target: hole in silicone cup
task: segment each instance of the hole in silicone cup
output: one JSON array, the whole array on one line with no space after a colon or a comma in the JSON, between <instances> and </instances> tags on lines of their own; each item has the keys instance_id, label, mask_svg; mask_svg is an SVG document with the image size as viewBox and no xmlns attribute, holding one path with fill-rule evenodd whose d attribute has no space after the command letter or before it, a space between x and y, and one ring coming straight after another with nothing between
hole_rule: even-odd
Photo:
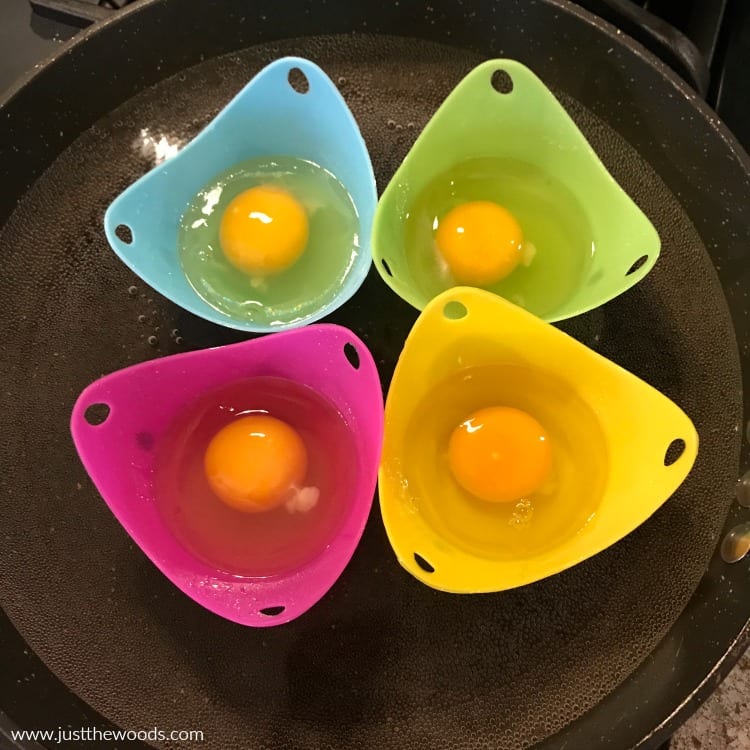
<instances>
[{"instance_id":1,"label":"hole in silicone cup","mask_svg":"<svg viewBox=\"0 0 750 750\"><path fill-rule=\"evenodd\" d=\"M415 561L420 568L424 571L428 573L433 573L435 570L435 568L421 556L417 553L414 553L414 557Z\"/></svg>"},{"instance_id":2,"label":"hole in silicone cup","mask_svg":"<svg viewBox=\"0 0 750 750\"><path fill-rule=\"evenodd\" d=\"M381 259L381 263L384 269L388 276L393 276L393 274L386 260L385 259Z\"/></svg>"},{"instance_id":3,"label":"hole in silicone cup","mask_svg":"<svg viewBox=\"0 0 750 750\"><path fill-rule=\"evenodd\" d=\"M626 273L626 276L630 275L634 273L638 270L646 263L648 259L648 255L642 255L633 263Z\"/></svg>"},{"instance_id":4,"label":"hole in silicone cup","mask_svg":"<svg viewBox=\"0 0 750 750\"><path fill-rule=\"evenodd\" d=\"M115 234L119 240L128 245L132 244L133 240L133 235L132 231L129 226L123 224L119 224L115 229Z\"/></svg>"},{"instance_id":5,"label":"hole in silicone cup","mask_svg":"<svg viewBox=\"0 0 750 750\"><path fill-rule=\"evenodd\" d=\"M95 403L88 406L84 413L84 417L87 423L93 426L98 426L104 423L110 414L110 407L104 403Z\"/></svg>"},{"instance_id":6,"label":"hole in silicone cup","mask_svg":"<svg viewBox=\"0 0 750 750\"><path fill-rule=\"evenodd\" d=\"M460 302L454 300L447 303L443 309L443 313L446 318L452 320L458 320L464 318L468 312L467 308Z\"/></svg>"},{"instance_id":7,"label":"hole in silicone cup","mask_svg":"<svg viewBox=\"0 0 750 750\"><path fill-rule=\"evenodd\" d=\"M298 94L307 94L310 88L308 79L302 70L296 67L289 70L288 79L290 85Z\"/></svg>"},{"instance_id":8,"label":"hole in silicone cup","mask_svg":"<svg viewBox=\"0 0 750 750\"><path fill-rule=\"evenodd\" d=\"M360 368L360 360L359 355L355 346L350 343L346 343L344 347L344 353L347 359L350 364L355 370Z\"/></svg>"},{"instance_id":9,"label":"hole in silicone cup","mask_svg":"<svg viewBox=\"0 0 750 750\"><path fill-rule=\"evenodd\" d=\"M279 615L285 611L285 606L270 606L272 607L261 608L260 613L266 616L274 617Z\"/></svg>"},{"instance_id":10,"label":"hole in silicone cup","mask_svg":"<svg viewBox=\"0 0 750 750\"><path fill-rule=\"evenodd\" d=\"M685 441L681 439L674 439L669 445L665 453L664 460L664 466L670 466L676 462L682 455L686 447Z\"/></svg>"},{"instance_id":11,"label":"hole in silicone cup","mask_svg":"<svg viewBox=\"0 0 750 750\"><path fill-rule=\"evenodd\" d=\"M513 81L510 75L507 71L500 69L493 71L491 81L492 87L499 93L504 94L508 94L512 92L514 87Z\"/></svg>"}]
</instances>

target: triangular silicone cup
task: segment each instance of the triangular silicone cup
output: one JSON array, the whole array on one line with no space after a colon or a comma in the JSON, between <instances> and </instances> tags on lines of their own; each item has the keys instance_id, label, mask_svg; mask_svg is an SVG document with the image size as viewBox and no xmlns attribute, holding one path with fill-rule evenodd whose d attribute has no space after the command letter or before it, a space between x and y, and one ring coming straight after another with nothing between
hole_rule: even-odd
<instances>
[{"instance_id":1,"label":"triangular silicone cup","mask_svg":"<svg viewBox=\"0 0 750 750\"><path fill-rule=\"evenodd\" d=\"M192 352L153 360L109 374L86 388L76 402L71 419L72 435L81 460L104 500L132 539L171 582L205 608L227 619L249 626L277 625L294 619L318 601L335 582L352 556L363 531L373 501L382 437L383 411L382 393L376 366L366 346L345 327L321 324L219 348ZM238 577L212 568L191 554L175 539L154 502L154 459L157 445L176 416L201 395L225 384L261 375L284 377L308 386L332 402L348 425L358 458L358 483L340 531L314 560L288 575L265 578ZM93 404L105 404L110 410L105 422L93 426L86 418L86 410ZM145 451L139 443L138 435L148 434L155 448ZM262 609L284 607L283 612L272 618L262 613ZM345 347L356 364L348 360ZM354 358L349 346L357 350Z\"/></svg>"},{"instance_id":2,"label":"triangular silicone cup","mask_svg":"<svg viewBox=\"0 0 750 750\"><path fill-rule=\"evenodd\" d=\"M459 593L492 592L530 584L579 563L617 542L649 518L677 489L691 469L698 451L698 436L691 421L680 408L656 389L551 325L487 291L458 286L432 299L416 322L398 362L386 402L384 447L379 479L380 505L389 540L401 564L421 581L437 589ZM427 498L418 496L402 459L415 438L408 432L422 395L460 369L493 365L516 366L563 385L569 400L550 392L561 423L569 425L580 416L573 403L580 398L596 422L596 444L577 444L575 471L592 472L595 453L601 457L601 487L592 519L554 548L515 560L502 553L478 555L452 540L425 512ZM674 441L684 441L684 451L670 466L667 452ZM454 518L453 536L461 537L463 518ZM428 499L433 507L442 502L440 496ZM446 409L447 398L433 408Z\"/></svg>"},{"instance_id":3,"label":"triangular silicone cup","mask_svg":"<svg viewBox=\"0 0 750 750\"><path fill-rule=\"evenodd\" d=\"M124 263L154 289L186 310L215 323L232 328L255 332L279 331L318 320L336 309L353 295L365 279L371 264L369 240L377 197L372 167L366 147L353 116L333 83L318 66L302 58L288 57L274 62L259 72L193 140L174 156L154 168L119 195L106 211L104 225L109 244ZM234 318L215 309L201 298L191 286L180 266L177 243L180 218L190 202L205 184L225 170L252 157L287 155L311 161L330 171L347 189L358 212L360 246L337 293L310 316L284 324L267 324ZM295 69L302 70L310 89L300 94L289 82L289 73ZM117 229L121 224L129 229L133 240L129 244L118 236Z\"/></svg>"},{"instance_id":4,"label":"triangular silicone cup","mask_svg":"<svg viewBox=\"0 0 750 750\"><path fill-rule=\"evenodd\" d=\"M661 242L651 222L609 173L574 122L544 83L530 70L517 61L500 59L485 62L467 75L450 94L421 133L381 197L375 216L372 245L376 267L387 284L400 296L421 311L432 296L423 271L408 262L405 253L405 216L416 197L438 176L459 163L476 158L493 157L516 160L539 170L564 186L573 195L589 223L588 231L596 248L577 287L561 305L542 317L551 322L578 315L608 302L644 278L657 261ZM503 94L493 86L493 76L503 71L512 83L512 90ZM551 290L559 282L552 273L545 281ZM581 245L581 252L591 254L591 247ZM557 252L553 245L548 251Z\"/></svg>"}]
</instances>

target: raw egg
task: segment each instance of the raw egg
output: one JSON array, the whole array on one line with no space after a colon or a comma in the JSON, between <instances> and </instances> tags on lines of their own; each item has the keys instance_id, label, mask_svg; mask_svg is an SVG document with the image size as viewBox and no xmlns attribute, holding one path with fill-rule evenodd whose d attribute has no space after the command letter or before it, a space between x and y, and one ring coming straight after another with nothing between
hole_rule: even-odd
<instances>
[{"instance_id":1,"label":"raw egg","mask_svg":"<svg viewBox=\"0 0 750 750\"><path fill-rule=\"evenodd\" d=\"M460 367L443 378L425 384L421 393L408 399L409 418L403 422L399 449L387 441L383 463L394 476L382 480L385 487L393 480L403 487L404 501L417 507L424 518L442 537L464 550L487 559L520 559L542 554L578 532L595 512L606 474L602 432L594 413L572 388L554 375L520 364L502 363ZM461 356L471 361L482 345L479 341L468 344ZM587 472L580 471L577 456L581 445L587 446ZM394 393L393 385L389 394L390 404L397 403Z\"/></svg>"},{"instance_id":2,"label":"raw egg","mask_svg":"<svg viewBox=\"0 0 750 750\"><path fill-rule=\"evenodd\" d=\"M274 186L264 185L243 191L229 203L222 216L220 228L220 243L222 251L231 264L244 272L257 276L271 275L287 269L297 261L307 245L309 234L309 222L304 208L291 193Z\"/></svg>"},{"instance_id":3,"label":"raw egg","mask_svg":"<svg viewBox=\"0 0 750 750\"><path fill-rule=\"evenodd\" d=\"M439 223L435 236L438 250L447 264L454 279L461 283L480 285L493 284L508 276L517 266L522 259L523 235L520 225L513 215L502 206L491 201L474 201L461 204L449 211Z\"/></svg>"},{"instance_id":4,"label":"raw egg","mask_svg":"<svg viewBox=\"0 0 750 750\"><path fill-rule=\"evenodd\" d=\"M274 508L299 489L307 471L308 457L305 445L298 433L285 422L266 414L243 416L225 426L213 437L206 451L204 462L205 473L211 488L222 501L239 510L247 512L257 512Z\"/></svg>"},{"instance_id":5,"label":"raw egg","mask_svg":"<svg viewBox=\"0 0 750 750\"><path fill-rule=\"evenodd\" d=\"M512 159L486 156L458 162L436 175L420 190L413 193L404 208L403 234L384 245L390 258L401 243L406 268L410 278L427 300L458 283L481 287L527 309L540 317L544 317L570 299L591 269L594 238L584 208L564 184L552 178L541 169Z\"/></svg>"},{"instance_id":6,"label":"raw egg","mask_svg":"<svg viewBox=\"0 0 750 750\"><path fill-rule=\"evenodd\" d=\"M502 503L516 501L533 493L540 487L548 476L552 465L552 453L547 433L537 420L522 410L509 407L489 407L474 412L457 426L451 435L449 443L449 458L450 468L457 482L467 491L476 497L489 502Z\"/></svg>"},{"instance_id":7,"label":"raw egg","mask_svg":"<svg viewBox=\"0 0 750 750\"><path fill-rule=\"evenodd\" d=\"M346 423L327 399L306 387L285 378L260 376L233 382L205 394L190 405L173 422L157 456L155 479L158 508L174 533L201 558L236 575L273 575L290 571L319 553L340 528L356 479L356 455Z\"/></svg>"},{"instance_id":8,"label":"raw egg","mask_svg":"<svg viewBox=\"0 0 750 750\"><path fill-rule=\"evenodd\" d=\"M191 286L205 302L226 315L272 329L306 320L341 291L360 252L360 224L356 208L346 188L334 175L318 164L291 156L271 156L245 161L216 176L196 194L182 215L178 245L181 267Z\"/></svg>"}]
</instances>

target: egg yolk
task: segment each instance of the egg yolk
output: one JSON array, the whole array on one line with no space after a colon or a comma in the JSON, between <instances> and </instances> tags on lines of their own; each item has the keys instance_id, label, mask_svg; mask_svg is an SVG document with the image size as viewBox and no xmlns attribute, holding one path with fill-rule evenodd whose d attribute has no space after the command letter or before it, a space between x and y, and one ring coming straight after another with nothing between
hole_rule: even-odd
<instances>
[{"instance_id":1,"label":"egg yolk","mask_svg":"<svg viewBox=\"0 0 750 750\"><path fill-rule=\"evenodd\" d=\"M274 186L258 186L242 192L231 201L225 210L220 223L220 245L225 256L236 268L255 276L266 276L278 273L292 266L299 258L307 245L309 234L309 224L307 215L301 204L288 192Z\"/></svg>"},{"instance_id":2,"label":"egg yolk","mask_svg":"<svg viewBox=\"0 0 750 750\"><path fill-rule=\"evenodd\" d=\"M252 415L238 418L220 430L212 439L207 448L204 459L204 472L211 488L221 501L242 512L257 512L272 509L288 499L300 486L306 474L308 461L306 448L299 434L285 422L267 415Z\"/></svg>"},{"instance_id":3,"label":"egg yolk","mask_svg":"<svg viewBox=\"0 0 750 750\"><path fill-rule=\"evenodd\" d=\"M460 283L476 285L487 285L497 282L509 275L516 267L522 258L523 236L520 226L511 213L498 204L488 201L476 201L462 204L451 210L440 221L435 234L435 240L439 252L447 264L453 277Z\"/></svg>"},{"instance_id":4,"label":"egg yolk","mask_svg":"<svg viewBox=\"0 0 750 750\"><path fill-rule=\"evenodd\" d=\"M454 477L463 488L477 498L493 503L512 502L526 497L538 489L548 476L552 465L552 453L548 437L542 426L526 412L511 407L491 407L478 410L466 418L452 433L449 440L449 465Z\"/></svg>"}]
</instances>

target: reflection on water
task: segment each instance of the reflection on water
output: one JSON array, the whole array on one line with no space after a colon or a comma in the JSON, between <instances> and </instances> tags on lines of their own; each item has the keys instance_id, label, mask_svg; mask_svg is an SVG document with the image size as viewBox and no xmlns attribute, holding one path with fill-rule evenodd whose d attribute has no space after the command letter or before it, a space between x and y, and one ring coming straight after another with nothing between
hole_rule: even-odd
<instances>
[{"instance_id":1,"label":"reflection on water","mask_svg":"<svg viewBox=\"0 0 750 750\"><path fill-rule=\"evenodd\" d=\"M161 133L157 134L151 133L150 129L146 127L141 129L138 137L134 140L133 147L143 157L152 162L154 166L160 164L177 153L181 149L184 144L184 140Z\"/></svg>"}]
</instances>

